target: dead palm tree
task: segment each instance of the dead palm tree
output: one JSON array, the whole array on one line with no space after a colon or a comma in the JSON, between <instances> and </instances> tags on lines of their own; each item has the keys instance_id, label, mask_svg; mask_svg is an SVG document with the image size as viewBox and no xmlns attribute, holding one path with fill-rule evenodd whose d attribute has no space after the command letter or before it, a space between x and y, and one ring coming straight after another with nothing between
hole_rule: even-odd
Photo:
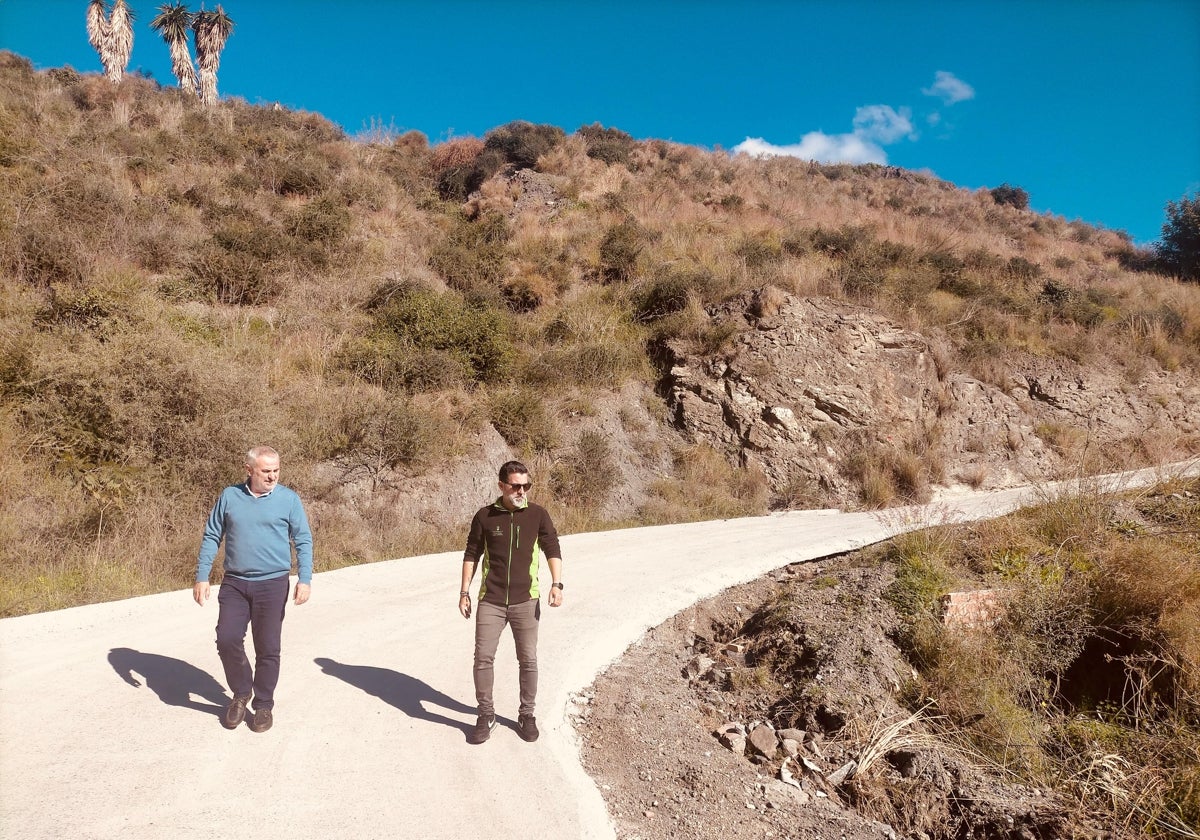
<instances>
[{"instance_id":1,"label":"dead palm tree","mask_svg":"<svg viewBox=\"0 0 1200 840\"><path fill-rule=\"evenodd\" d=\"M98 53L106 76L112 83L120 83L131 55L133 42L133 15L124 0L116 0L110 15L105 0L89 0L86 17L89 42Z\"/></svg>"},{"instance_id":2,"label":"dead palm tree","mask_svg":"<svg viewBox=\"0 0 1200 840\"><path fill-rule=\"evenodd\" d=\"M192 23L193 15L182 2L172 4L166 3L159 7L159 14L151 21L150 26L160 34L169 46L173 72L179 83L180 89L192 95L198 95L198 82L188 42L188 33Z\"/></svg>"},{"instance_id":3,"label":"dead palm tree","mask_svg":"<svg viewBox=\"0 0 1200 840\"><path fill-rule=\"evenodd\" d=\"M87 30L89 42L97 52L108 76L108 67L113 63L109 52L110 28L105 0L90 0L86 14Z\"/></svg>"},{"instance_id":4,"label":"dead palm tree","mask_svg":"<svg viewBox=\"0 0 1200 840\"><path fill-rule=\"evenodd\" d=\"M133 46L133 25L134 15L127 5L125 0L115 0L110 17L111 49L116 62L117 69L114 81L119 82L130 59Z\"/></svg>"},{"instance_id":5,"label":"dead palm tree","mask_svg":"<svg viewBox=\"0 0 1200 840\"><path fill-rule=\"evenodd\" d=\"M192 23L192 27L195 37L197 57L200 69L199 77L201 101L206 105L212 106L217 100L217 71L219 67L221 53L230 34L234 27L234 22L224 11L219 4L215 11L201 11L195 14Z\"/></svg>"}]
</instances>

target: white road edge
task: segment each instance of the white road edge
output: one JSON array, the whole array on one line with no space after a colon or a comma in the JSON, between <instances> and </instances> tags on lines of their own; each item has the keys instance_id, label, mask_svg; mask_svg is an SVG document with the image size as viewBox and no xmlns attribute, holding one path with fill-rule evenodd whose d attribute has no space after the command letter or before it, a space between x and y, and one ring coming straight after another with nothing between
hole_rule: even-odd
<instances>
[{"instance_id":1,"label":"white road edge","mask_svg":"<svg viewBox=\"0 0 1200 840\"><path fill-rule=\"evenodd\" d=\"M929 525L989 518L1071 489L1069 482L1001 491L956 494L927 505L873 513L793 512L743 519L564 536L565 606L543 609L540 644L539 743L527 744L516 735L516 664L507 632L497 662L496 698L501 723L487 744L471 747L464 738L475 717L471 669L473 624L456 613L460 551L395 560L316 574L310 603L288 608L274 728L265 734L223 730L217 717L227 698L214 643L216 597L200 609L188 590L0 620L0 837L27 840L239 838L271 839L496 837L614 838L600 793L580 765L577 737L567 718L568 703L647 630L705 597L789 564L845 552ZM1083 480L1087 492L1135 488L1199 473L1197 461Z\"/></svg>"}]
</instances>

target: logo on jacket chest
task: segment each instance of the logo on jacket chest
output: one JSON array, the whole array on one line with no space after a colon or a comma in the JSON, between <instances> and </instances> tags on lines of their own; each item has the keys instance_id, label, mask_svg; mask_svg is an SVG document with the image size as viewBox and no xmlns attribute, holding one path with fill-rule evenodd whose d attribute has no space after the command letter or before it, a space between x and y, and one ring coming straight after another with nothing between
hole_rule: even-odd
<instances>
[{"instance_id":1,"label":"logo on jacket chest","mask_svg":"<svg viewBox=\"0 0 1200 840\"><path fill-rule=\"evenodd\" d=\"M499 538L503 536L503 531L501 526L497 525L490 528L489 536Z\"/></svg>"}]
</instances>

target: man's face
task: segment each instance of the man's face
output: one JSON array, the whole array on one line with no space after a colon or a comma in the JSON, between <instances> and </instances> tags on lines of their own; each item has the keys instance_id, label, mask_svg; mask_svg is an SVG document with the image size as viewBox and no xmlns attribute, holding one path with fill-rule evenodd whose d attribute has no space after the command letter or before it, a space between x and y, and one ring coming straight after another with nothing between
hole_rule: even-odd
<instances>
[{"instance_id":1,"label":"man's face","mask_svg":"<svg viewBox=\"0 0 1200 840\"><path fill-rule=\"evenodd\" d=\"M511 473L506 481L500 481L499 486L503 498L502 502L506 508L512 510L526 507L528 503L527 497L531 486L531 482L527 473Z\"/></svg>"},{"instance_id":2,"label":"man's face","mask_svg":"<svg viewBox=\"0 0 1200 840\"><path fill-rule=\"evenodd\" d=\"M258 457L252 465L247 465L249 488L255 495L262 495L271 491L279 480L280 466L279 457L270 455L263 455Z\"/></svg>"}]
</instances>

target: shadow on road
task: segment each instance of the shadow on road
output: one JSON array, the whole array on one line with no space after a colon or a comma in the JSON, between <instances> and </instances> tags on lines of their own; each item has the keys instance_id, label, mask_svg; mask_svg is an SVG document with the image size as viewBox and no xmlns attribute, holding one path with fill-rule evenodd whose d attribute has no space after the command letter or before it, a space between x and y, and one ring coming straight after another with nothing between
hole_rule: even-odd
<instances>
[{"instance_id":1,"label":"shadow on road","mask_svg":"<svg viewBox=\"0 0 1200 840\"><path fill-rule=\"evenodd\" d=\"M154 692L163 703L220 716L229 700L224 689L210 674L182 660L123 647L110 649L107 659L120 678L131 686L140 687L143 683L133 675L140 675L149 689ZM202 703L192 699L192 695L197 695L208 702Z\"/></svg>"},{"instance_id":2,"label":"shadow on road","mask_svg":"<svg viewBox=\"0 0 1200 840\"><path fill-rule=\"evenodd\" d=\"M322 671L390 704L411 717L456 728L465 734L472 729L474 724L452 719L425 709L426 702L446 710L473 716L477 713L475 707L466 705L434 689L422 681L406 674L379 667L342 664L329 658L317 658L313 661L321 667Z\"/></svg>"}]
</instances>

